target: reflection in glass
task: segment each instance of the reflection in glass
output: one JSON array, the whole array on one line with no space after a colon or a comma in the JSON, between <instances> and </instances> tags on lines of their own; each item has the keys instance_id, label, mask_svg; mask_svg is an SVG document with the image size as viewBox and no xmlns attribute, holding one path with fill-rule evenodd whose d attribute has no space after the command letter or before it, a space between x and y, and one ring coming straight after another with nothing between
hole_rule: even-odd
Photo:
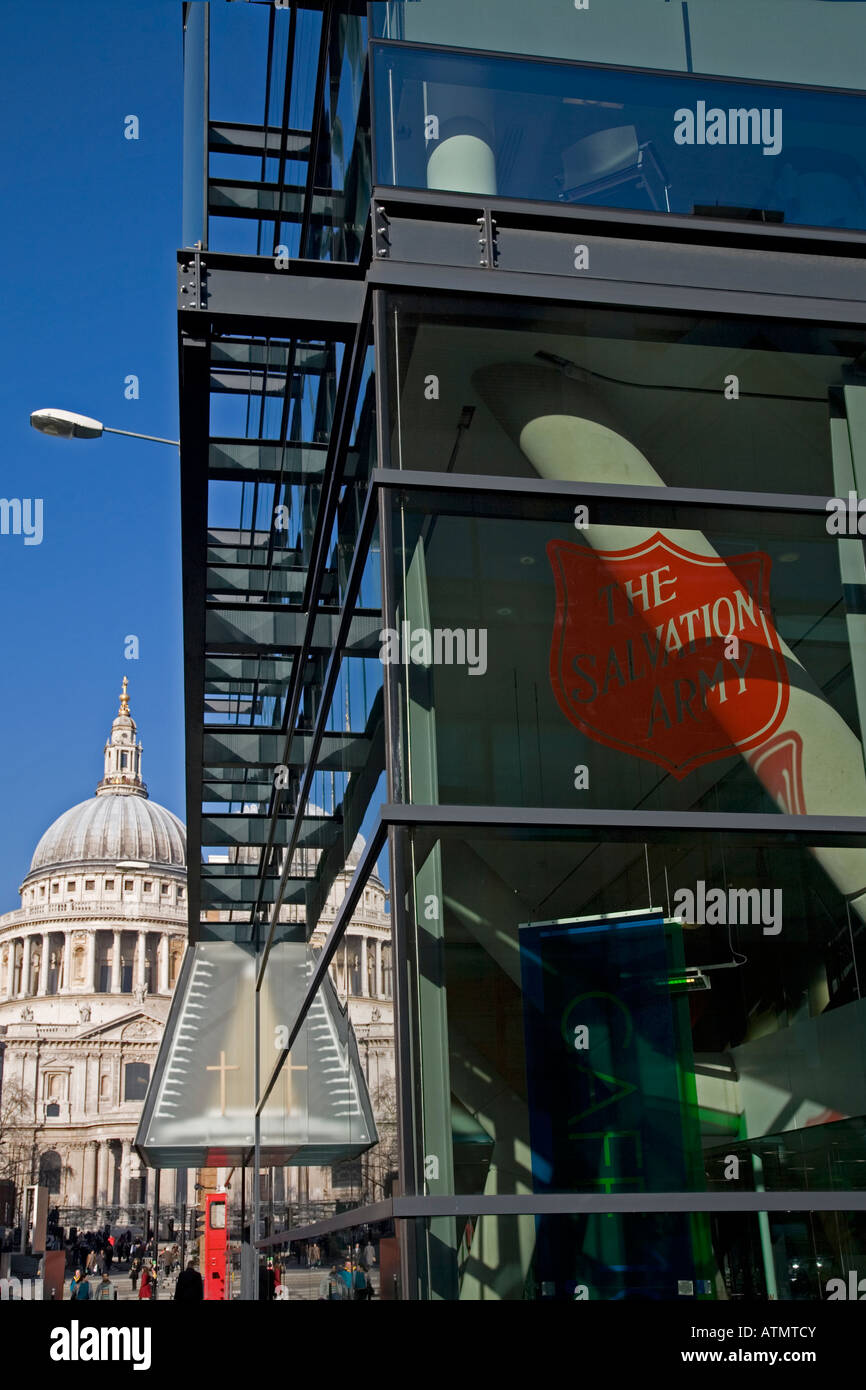
<instances>
[{"instance_id":1,"label":"reflection in glass","mask_svg":"<svg viewBox=\"0 0 866 1390\"><path fill-rule=\"evenodd\" d=\"M448 1260L456 1298L467 1301L529 1300L588 1301L608 1300L697 1301L730 1301L765 1304L769 1301L819 1301L856 1296L847 1292L866 1258L866 1219L863 1212L752 1213L732 1211L717 1215L672 1213L615 1215L560 1214L542 1217L505 1215L458 1220ZM437 1238L433 1222L416 1221L418 1248L429 1253ZM436 1288L428 1263L426 1292Z\"/></svg>"},{"instance_id":2,"label":"reflection in glass","mask_svg":"<svg viewBox=\"0 0 866 1390\"><path fill-rule=\"evenodd\" d=\"M439 52L413 47L374 45L376 107L374 123L378 182L401 186L650 211L741 217L788 224L858 228L866 227L866 182L861 154L864 98L853 94L715 80L704 77L595 68L586 65Z\"/></svg>"},{"instance_id":3,"label":"reflection in glass","mask_svg":"<svg viewBox=\"0 0 866 1390\"><path fill-rule=\"evenodd\" d=\"M640 842L629 831L615 844L573 832L415 832L405 845L415 869L414 948L418 980L413 1047L423 1077L419 1151L444 1155L427 1183L430 1194L725 1192L861 1190L866 1182L860 1153L866 1132L866 1009L859 982L866 977L866 925L827 879L819 849L702 834L696 828ZM671 1294L649 1291L645 1239L652 1234L668 1273L692 1264L708 1295L718 1296L709 1218L683 1215L655 1222L638 1218L519 1218L511 1269L487 1272L493 1284L523 1286L536 1259L548 1280L582 1279L606 1298L625 1285L655 1298ZM466 1236L444 1220L438 1225L431 1281L454 1298ZM749 1218L762 1267L775 1258L766 1213ZM495 1249L499 1217L479 1216L472 1237L473 1252ZM433 885L443 906L437 919L429 910ZM595 1261L596 1275L589 1279L585 1259Z\"/></svg>"},{"instance_id":4,"label":"reflection in glass","mask_svg":"<svg viewBox=\"0 0 866 1390\"><path fill-rule=\"evenodd\" d=\"M861 56L866 31L866 4L859 0L828 4L823 0L799 0L792 12L791 0L726 0L723 7L714 0L688 0L674 5L665 0L606 0L603 5L586 5L579 13L559 0L538 0L530 7L521 0L497 0L495 25L483 6L468 6L461 0L389 0L373 4L373 36L398 41L542 56L577 61L745 77L807 85L863 88Z\"/></svg>"}]
</instances>

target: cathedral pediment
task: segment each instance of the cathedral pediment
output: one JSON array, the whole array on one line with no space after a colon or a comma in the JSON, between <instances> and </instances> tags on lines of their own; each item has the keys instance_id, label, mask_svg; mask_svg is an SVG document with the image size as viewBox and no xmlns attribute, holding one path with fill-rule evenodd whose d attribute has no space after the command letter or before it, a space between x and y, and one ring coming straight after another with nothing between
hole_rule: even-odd
<instances>
[{"instance_id":1,"label":"cathedral pediment","mask_svg":"<svg viewBox=\"0 0 866 1390\"><path fill-rule=\"evenodd\" d=\"M93 1040L110 1041L159 1041L164 1025L164 1020L146 1010L136 1009L125 1015L93 1026L78 1034L77 1041Z\"/></svg>"}]
</instances>

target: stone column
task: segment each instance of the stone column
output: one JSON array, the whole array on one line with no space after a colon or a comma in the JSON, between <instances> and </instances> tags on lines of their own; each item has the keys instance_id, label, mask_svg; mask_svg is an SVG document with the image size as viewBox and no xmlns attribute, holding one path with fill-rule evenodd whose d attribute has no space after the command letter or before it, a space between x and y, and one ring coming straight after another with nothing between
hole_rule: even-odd
<instances>
[{"instance_id":1,"label":"stone column","mask_svg":"<svg viewBox=\"0 0 866 1390\"><path fill-rule=\"evenodd\" d=\"M72 936L71 931L65 930L64 935L62 973L62 985L57 992L61 993L67 993L71 990L72 970Z\"/></svg>"},{"instance_id":2,"label":"stone column","mask_svg":"<svg viewBox=\"0 0 866 1390\"><path fill-rule=\"evenodd\" d=\"M47 979L50 956L50 932L43 932L42 937L42 950L41 954L38 987L38 995L45 996L47 989Z\"/></svg>"},{"instance_id":3,"label":"stone column","mask_svg":"<svg viewBox=\"0 0 866 1390\"><path fill-rule=\"evenodd\" d=\"M129 1209L131 1149L131 1140L123 1138L120 1174L120 1222L127 1222L129 1218L128 1207Z\"/></svg>"},{"instance_id":4,"label":"stone column","mask_svg":"<svg viewBox=\"0 0 866 1390\"><path fill-rule=\"evenodd\" d=\"M376 993L378 998L382 998L382 944L380 939L376 937L375 944L375 973Z\"/></svg>"},{"instance_id":5,"label":"stone column","mask_svg":"<svg viewBox=\"0 0 866 1390\"><path fill-rule=\"evenodd\" d=\"M95 992L95 974L96 954L97 934L96 930L92 930L88 933L85 957L85 986L88 993Z\"/></svg>"},{"instance_id":6,"label":"stone column","mask_svg":"<svg viewBox=\"0 0 866 1390\"><path fill-rule=\"evenodd\" d=\"M98 1208L103 1209L108 1203L108 1185L110 1150L108 1140L99 1141L98 1150L97 1189L96 1204Z\"/></svg>"},{"instance_id":7,"label":"stone column","mask_svg":"<svg viewBox=\"0 0 866 1390\"><path fill-rule=\"evenodd\" d=\"M159 938L158 951L158 993L163 994L169 993L169 939L167 933L162 933Z\"/></svg>"},{"instance_id":8,"label":"stone column","mask_svg":"<svg viewBox=\"0 0 866 1390\"><path fill-rule=\"evenodd\" d=\"M116 928L113 932L112 958L111 965L110 991L113 995L121 992L121 931Z\"/></svg>"},{"instance_id":9,"label":"stone column","mask_svg":"<svg viewBox=\"0 0 866 1390\"><path fill-rule=\"evenodd\" d=\"M26 935L23 939L23 949L20 997L26 997L29 993L29 983L30 963L32 939L32 935Z\"/></svg>"},{"instance_id":10,"label":"stone column","mask_svg":"<svg viewBox=\"0 0 866 1390\"><path fill-rule=\"evenodd\" d=\"M0 989L6 998L13 998L13 992L15 958L17 947L17 942L14 938L8 941L7 967L5 978L0 984Z\"/></svg>"},{"instance_id":11,"label":"stone column","mask_svg":"<svg viewBox=\"0 0 866 1390\"><path fill-rule=\"evenodd\" d=\"M365 935L361 937L361 996L368 996L367 961L367 937Z\"/></svg>"},{"instance_id":12,"label":"stone column","mask_svg":"<svg viewBox=\"0 0 866 1390\"><path fill-rule=\"evenodd\" d=\"M87 1141L84 1146L82 1194L82 1207L95 1207L96 1203L97 1173L97 1152L98 1146L96 1141Z\"/></svg>"},{"instance_id":13,"label":"stone column","mask_svg":"<svg viewBox=\"0 0 866 1390\"><path fill-rule=\"evenodd\" d=\"M115 1204L114 1194L117 1190L119 1203L122 1181L122 1167L123 1159L121 1141L109 1141L108 1205L113 1208Z\"/></svg>"},{"instance_id":14,"label":"stone column","mask_svg":"<svg viewBox=\"0 0 866 1390\"><path fill-rule=\"evenodd\" d=\"M135 981L137 986L142 987L145 983L146 948L147 934L145 931L139 931L137 941L136 960Z\"/></svg>"}]
</instances>

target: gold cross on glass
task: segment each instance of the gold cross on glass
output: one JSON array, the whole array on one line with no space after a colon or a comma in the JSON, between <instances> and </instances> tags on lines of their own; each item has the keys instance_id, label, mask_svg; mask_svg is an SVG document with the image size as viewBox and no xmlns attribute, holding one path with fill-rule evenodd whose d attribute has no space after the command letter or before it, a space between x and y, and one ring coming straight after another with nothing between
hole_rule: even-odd
<instances>
[{"instance_id":1,"label":"gold cross on glass","mask_svg":"<svg viewBox=\"0 0 866 1390\"><path fill-rule=\"evenodd\" d=\"M216 1071L220 1073L220 1115L225 1116L226 1096L226 1072L241 1069L236 1065L232 1066L225 1064L225 1051L220 1051L220 1065L210 1065L206 1066L206 1070L211 1071Z\"/></svg>"},{"instance_id":2,"label":"gold cross on glass","mask_svg":"<svg viewBox=\"0 0 866 1390\"><path fill-rule=\"evenodd\" d=\"M296 1070L308 1070L308 1067L304 1065L293 1065L290 1052L287 1056L283 1071L286 1077L286 1109L287 1115L291 1115L293 1108L293 1091L292 1072Z\"/></svg>"}]
</instances>

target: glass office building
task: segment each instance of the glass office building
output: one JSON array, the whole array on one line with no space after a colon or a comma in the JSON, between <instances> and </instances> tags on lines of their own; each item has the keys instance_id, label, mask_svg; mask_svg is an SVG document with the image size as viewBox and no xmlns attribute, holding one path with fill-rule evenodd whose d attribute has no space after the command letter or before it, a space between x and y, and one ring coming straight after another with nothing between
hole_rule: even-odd
<instances>
[{"instance_id":1,"label":"glass office building","mask_svg":"<svg viewBox=\"0 0 866 1390\"><path fill-rule=\"evenodd\" d=\"M390 891L397 1026L399 1165L391 1195L315 1226L252 1235L262 1259L292 1241L381 1239L381 1264L401 1299L818 1299L866 1261L866 518L866 313L865 4L854 0L546 0L248 3L185 4L186 161L179 301L191 940L232 943L251 961L250 1166L271 1161L267 1134L283 1125L279 1162L306 1156L272 1108L305 1027L332 1012L327 971L376 865ZM282 951L301 951L360 834L364 850L323 952L310 958L275 1047ZM358 1082L335 1141L347 1155L377 1142Z\"/></svg>"}]
</instances>

